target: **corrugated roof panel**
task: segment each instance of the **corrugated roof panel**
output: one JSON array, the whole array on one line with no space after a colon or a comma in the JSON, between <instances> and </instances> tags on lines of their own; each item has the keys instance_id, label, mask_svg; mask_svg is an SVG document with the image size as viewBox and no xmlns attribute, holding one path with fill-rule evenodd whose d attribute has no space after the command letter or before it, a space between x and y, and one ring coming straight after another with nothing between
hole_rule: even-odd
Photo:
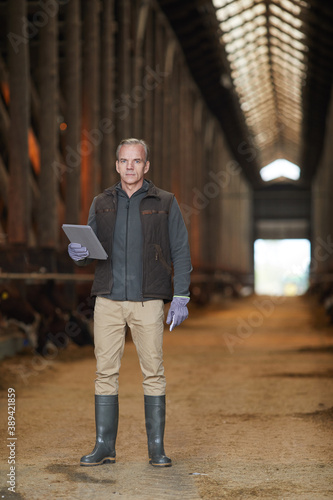
<instances>
[{"instance_id":1,"label":"corrugated roof panel","mask_svg":"<svg viewBox=\"0 0 333 500\"><path fill-rule=\"evenodd\" d=\"M299 163L302 168L301 182L309 185L319 161L324 142L328 106L331 95L333 79L333 1L325 0L213 0L209 1L195 0L158 0L168 17L183 47L187 62L198 85L209 107L221 124L231 151L241 165L248 180L255 186L262 185L258 169L282 155L293 163ZM249 161L240 150L239 145L244 143L257 145L256 155Z\"/></svg>"},{"instance_id":2,"label":"corrugated roof panel","mask_svg":"<svg viewBox=\"0 0 333 500\"><path fill-rule=\"evenodd\" d=\"M306 77L308 49L306 45L302 14L303 10L308 8L308 2L301 0L275 0L271 1L245 0L213 0L222 34L221 41L225 47L226 55L230 65L231 76L247 124L259 149L268 151L262 157L271 157L275 151L287 150L294 164L299 160L301 140L302 110L302 89Z\"/></svg>"}]
</instances>

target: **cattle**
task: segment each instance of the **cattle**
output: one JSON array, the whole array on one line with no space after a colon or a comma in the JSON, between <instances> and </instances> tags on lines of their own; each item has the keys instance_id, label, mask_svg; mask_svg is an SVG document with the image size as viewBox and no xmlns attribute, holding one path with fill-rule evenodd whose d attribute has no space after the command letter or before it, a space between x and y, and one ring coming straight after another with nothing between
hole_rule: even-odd
<instances>
[{"instance_id":1,"label":"cattle","mask_svg":"<svg viewBox=\"0 0 333 500\"><path fill-rule=\"evenodd\" d=\"M93 305L91 297L86 298L89 306L85 307L82 300L76 311L70 308L67 304L61 291L55 284L53 280L49 280L45 284L27 285L23 297L18 288L11 284L0 286L0 313L4 321L16 325L27 337L28 344L32 347L34 351L42 355L47 355L50 343L61 349L65 348L71 341L80 346L93 345L93 337L90 330L89 321L93 313Z\"/></svg>"}]
</instances>

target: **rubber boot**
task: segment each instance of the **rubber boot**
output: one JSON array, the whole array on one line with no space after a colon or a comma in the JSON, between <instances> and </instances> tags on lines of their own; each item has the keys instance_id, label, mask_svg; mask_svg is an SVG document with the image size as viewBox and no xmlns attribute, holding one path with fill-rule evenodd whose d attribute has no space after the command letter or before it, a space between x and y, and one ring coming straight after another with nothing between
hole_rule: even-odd
<instances>
[{"instance_id":1,"label":"rubber boot","mask_svg":"<svg viewBox=\"0 0 333 500\"><path fill-rule=\"evenodd\" d=\"M80 461L80 465L85 466L94 466L101 465L105 463L115 463L116 459L115 445L117 433L118 425L119 406L118 403L118 395L106 395L108 396L95 395L95 410L96 432L96 442L94 450L89 454L82 457Z\"/></svg>"},{"instance_id":2,"label":"rubber boot","mask_svg":"<svg viewBox=\"0 0 333 500\"><path fill-rule=\"evenodd\" d=\"M165 456L163 440L164 439L165 419L165 396L148 396L144 395L145 411L145 421L148 443L149 462L152 466L159 467L170 467L172 464L171 459Z\"/></svg>"}]
</instances>

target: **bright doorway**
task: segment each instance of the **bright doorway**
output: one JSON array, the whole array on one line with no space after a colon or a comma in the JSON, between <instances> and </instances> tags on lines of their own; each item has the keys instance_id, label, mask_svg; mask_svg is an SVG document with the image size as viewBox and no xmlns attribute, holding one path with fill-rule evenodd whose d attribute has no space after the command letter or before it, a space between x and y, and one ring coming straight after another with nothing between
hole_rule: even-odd
<instances>
[{"instance_id":1,"label":"bright doorway","mask_svg":"<svg viewBox=\"0 0 333 500\"><path fill-rule=\"evenodd\" d=\"M262 295L290 296L301 295L306 292L309 282L309 272L311 256L311 248L310 241L306 239L287 239L269 240L257 239L254 244L255 287L255 293Z\"/></svg>"}]
</instances>

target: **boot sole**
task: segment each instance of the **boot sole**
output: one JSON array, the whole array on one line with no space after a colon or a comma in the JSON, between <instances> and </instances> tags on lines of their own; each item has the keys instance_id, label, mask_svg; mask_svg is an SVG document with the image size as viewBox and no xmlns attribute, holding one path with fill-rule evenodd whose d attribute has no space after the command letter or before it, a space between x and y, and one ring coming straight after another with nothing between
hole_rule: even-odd
<instances>
[{"instance_id":1,"label":"boot sole","mask_svg":"<svg viewBox=\"0 0 333 500\"><path fill-rule=\"evenodd\" d=\"M172 463L165 463L161 464L157 463L153 463L150 459L149 464L152 465L154 467L171 467L172 465Z\"/></svg>"},{"instance_id":2,"label":"boot sole","mask_svg":"<svg viewBox=\"0 0 333 500\"><path fill-rule=\"evenodd\" d=\"M80 466L96 466L106 464L113 464L117 461L116 460L115 458L106 458L102 460L102 461L94 463L90 463L80 462Z\"/></svg>"}]
</instances>

